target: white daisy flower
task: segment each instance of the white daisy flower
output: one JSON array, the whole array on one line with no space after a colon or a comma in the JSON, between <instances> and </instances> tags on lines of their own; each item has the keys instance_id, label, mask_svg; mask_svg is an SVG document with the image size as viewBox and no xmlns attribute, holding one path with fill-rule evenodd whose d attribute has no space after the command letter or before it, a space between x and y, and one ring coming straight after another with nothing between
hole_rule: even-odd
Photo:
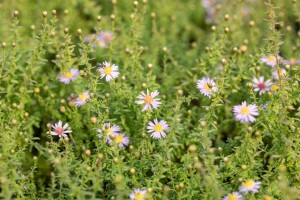
<instances>
[{"instance_id":1,"label":"white daisy flower","mask_svg":"<svg viewBox=\"0 0 300 200\"><path fill-rule=\"evenodd\" d=\"M240 192L246 193L250 192L257 193L259 188L260 188L261 182L256 182L250 179L250 180L245 181L247 182L242 183L242 186L240 188Z\"/></svg>"},{"instance_id":2,"label":"white daisy flower","mask_svg":"<svg viewBox=\"0 0 300 200\"><path fill-rule=\"evenodd\" d=\"M80 75L79 70L77 69L70 69L70 71L66 71L59 77L59 81L65 83L65 84L69 84L71 80L72 81L75 81L76 77Z\"/></svg>"},{"instance_id":3,"label":"white daisy flower","mask_svg":"<svg viewBox=\"0 0 300 200\"><path fill-rule=\"evenodd\" d=\"M115 133L108 142L109 144L113 141L116 142L117 145L121 148L126 147L124 146L128 146L129 142L130 142L129 137L125 136L125 134L121 134Z\"/></svg>"},{"instance_id":4,"label":"white daisy flower","mask_svg":"<svg viewBox=\"0 0 300 200\"><path fill-rule=\"evenodd\" d=\"M232 192L234 193L231 193L224 197L222 200L243 200L243 197L240 193L236 192Z\"/></svg>"},{"instance_id":5,"label":"white daisy flower","mask_svg":"<svg viewBox=\"0 0 300 200\"><path fill-rule=\"evenodd\" d=\"M243 104L242 105L238 105L233 107L233 112L236 120L242 122L240 123L254 122L256 119L253 117L258 115L258 110L256 105L254 104L247 105L246 101L245 101L241 103Z\"/></svg>"},{"instance_id":6,"label":"white daisy flower","mask_svg":"<svg viewBox=\"0 0 300 200\"><path fill-rule=\"evenodd\" d=\"M160 93L157 90L153 92L152 91L149 95L149 92L147 88L147 93L141 92L143 93L136 98L140 99L140 100L135 102L138 104L145 104L145 106L144 106L142 111L148 110L152 110L152 107L156 109L160 106L161 103L159 98L154 98Z\"/></svg>"},{"instance_id":7,"label":"white daisy flower","mask_svg":"<svg viewBox=\"0 0 300 200\"><path fill-rule=\"evenodd\" d=\"M113 79L117 78L119 74L118 70L118 66L117 66L114 64L111 65L109 62L104 62L100 65L102 66L98 68L98 70L100 73L100 75L101 79L105 77L107 78L105 78L107 82L111 81Z\"/></svg>"},{"instance_id":8,"label":"white daisy flower","mask_svg":"<svg viewBox=\"0 0 300 200\"><path fill-rule=\"evenodd\" d=\"M280 56L277 56L277 57L273 55L269 55L268 57L264 57L260 59L261 61L262 62L272 67L277 66L275 65L279 64L282 59Z\"/></svg>"},{"instance_id":9,"label":"white daisy flower","mask_svg":"<svg viewBox=\"0 0 300 200\"><path fill-rule=\"evenodd\" d=\"M276 70L278 69L274 69L272 72L272 74L275 80L278 80L280 76L281 77L286 76L286 72L287 73L285 69L283 68L279 68L281 69Z\"/></svg>"},{"instance_id":10,"label":"white daisy flower","mask_svg":"<svg viewBox=\"0 0 300 200\"><path fill-rule=\"evenodd\" d=\"M134 189L129 196L131 198L129 199L136 200L144 200L146 196L146 192L148 191L144 190L143 190L139 188L135 189Z\"/></svg>"},{"instance_id":11,"label":"white daisy flower","mask_svg":"<svg viewBox=\"0 0 300 200\"><path fill-rule=\"evenodd\" d=\"M62 121L57 122L59 123L54 123L56 124L51 126L53 130L49 132L47 132L47 134L56 135L60 137L62 136L63 137L67 137L66 133L72 133L72 130L68 130L66 129L70 126L69 125L67 122L63 127L62 122Z\"/></svg>"},{"instance_id":12,"label":"white daisy flower","mask_svg":"<svg viewBox=\"0 0 300 200\"><path fill-rule=\"evenodd\" d=\"M148 131L148 133L152 133L151 136L152 138L161 139L162 137L164 138L166 137L166 133L164 131L169 129L169 125L163 120L157 121L159 120L155 119L154 120L153 122L149 122L147 127Z\"/></svg>"},{"instance_id":13,"label":"white daisy flower","mask_svg":"<svg viewBox=\"0 0 300 200\"><path fill-rule=\"evenodd\" d=\"M197 85L197 87L203 95L208 96L210 98L213 93L218 91L218 89L214 81L214 80L205 77L200 80L198 80Z\"/></svg>"},{"instance_id":14,"label":"white daisy flower","mask_svg":"<svg viewBox=\"0 0 300 200\"><path fill-rule=\"evenodd\" d=\"M253 84L254 90L255 92L259 92L259 95L261 95L265 92L271 91L270 90L273 83L272 84L271 80L264 81L264 77L262 76L258 79L254 77L253 80Z\"/></svg>"},{"instance_id":15,"label":"white daisy flower","mask_svg":"<svg viewBox=\"0 0 300 200\"><path fill-rule=\"evenodd\" d=\"M75 104L75 105L79 107L80 106L84 105L86 102L90 100L90 97L88 91L84 91L86 92L81 93L77 99L76 97Z\"/></svg>"},{"instance_id":16,"label":"white daisy flower","mask_svg":"<svg viewBox=\"0 0 300 200\"><path fill-rule=\"evenodd\" d=\"M104 123L104 124L102 128L97 130L100 134L96 135L100 138L103 138L101 137L105 136L107 143L110 143L111 141L110 137L115 135L116 133L117 135L120 130L120 127L119 126L114 124L114 125L110 126L112 125L108 122L109 123Z\"/></svg>"}]
</instances>

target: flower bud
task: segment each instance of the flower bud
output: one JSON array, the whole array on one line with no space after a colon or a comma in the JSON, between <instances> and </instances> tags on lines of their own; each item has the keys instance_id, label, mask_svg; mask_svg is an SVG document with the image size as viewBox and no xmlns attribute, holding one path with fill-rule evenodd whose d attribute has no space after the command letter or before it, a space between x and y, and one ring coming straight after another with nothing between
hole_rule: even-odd
<instances>
[{"instance_id":1,"label":"flower bud","mask_svg":"<svg viewBox=\"0 0 300 200\"><path fill-rule=\"evenodd\" d=\"M224 159L223 159L226 164L229 160L229 158L228 157L224 157Z\"/></svg>"},{"instance_id":2,"label":"flower bud","mask_svg":"<svg viewBox=\"0 0 300 200\"><path fill-rule=\"evenodd\" d=\"M14 17L18 17L19 13L18 9L17 11L16 9L13 14L14 14Z\"/></svg>"},{"instance_id":3,"label":"flower bud","mask_svg":"<svg viewBox=\"0 0 300 200\"><path fill-rule=\"evenodd\" d=\"M34 92L36 93L40 93L40 88L36 87L35 89L34 87Z\"/></svg>"},{"instance_id":4,"label":"flower bud","mask_svg":"<svg viewBox=\"0 0 300 200\"><path fill-rule=\"evenodd\" d=\"M55 158L54 161L55 166L56 165L60 164L60 159L59 158Z\"/></svg>"},{"instance_id":5,"label":"flower bud","mask_svg":"<svg viewBox=\"0 0 300 200\"><path fill-rule=\"evenodd\" d=\"M120 184L122 181L123 177L120 175L116 175L115 179L114 180L116 184Z\"/></svg>"},{"instance_id":6,"label":"flower bud","mask_svg":"<svg viewBox=\"0 0 300 200\"><path fill-rule=\"evenodd\" d=\"M96 124L97 120L98 119L94 116L90 118L91 122L94 124Z\"/></svg>"},{"instance_id":7,"label":"flower bud","mask_svg":"<svg viewBox=\"0 0 300 200\"><path fill-rule=\"evenodd\" d=\"M135 169L134 168L130 168L130 174L133 175L135 174Z\"/></svg>"},{"instance_id":8,"label":"flower bud","mask_svg":"<svg viewBox=\"0 0 300 200\"><path fill-rule=\"evenodd\" d=\"M179 89L177 92L177 93L179 96L183 96L183 90Z\"/></svg>"},{"instance_id":9,"label":"flower bud","mask_svg":"<svg viewBox=\"0 0 300 200\"><path fill-rule=\"evenodd\" d=\"M91 152L88 148L87 151L86 149L84 153L85 155L85 156L89 157L91 154Z\"/></svg>"},{"instance_id":10,"label":"flower bud","mask_svg":"<svg viewBox=\"0 0 300 200\"><path fill-rule=\"evenodd\" d=\"M115 15L112 14L110 17L113 22L115 19Z\"/></svg>"},{"instance_id":11,"label":"flower bud","mask_svg":"<svg viewBox=\"0 0 300 200\"><path fill-rule=\"evenodd\" d=\"M100 152L97 156L97 158L100 160L98 161L102 161L104 159L104 155L101 153Z\"/></svg>"},{"instance_id":12,"label":"flower bud","mask_svg":"<svg viewBox=\"0 0 300 200\"><path fill-rule=\"evenodd\" d=\"M68 28L64 28L64 32L66 35L69 31L69 29Z\"/></svg>"},{"instance_id":13,"label":"flower bud","mask_svg":"<svg viewBox=\"0 0 300 200\"><path fill-rule=\"evenodd\" d=\"M65 106L60 106L60 112L64 113L65 111L66 113L66 109Z\"/></svg>"},{"instance_id":14,"label":"flower bud","mask_svg":"<svg viewBox=\"0 0 300 200\"><path fill-rule=\"evenodd\" d=\"M191 153L195 153L197 150L197 146L195 145L190 145L188 149L189 152Z\"/></svg>"},{"instance_id":15,"label":"flower bud","mask_svg":"<svg viewBox=\"0 0 300 200\"><path fill-rule=\"evenodd\" d=\"M207 126L207 122L205 121L201 121L200 124L201 127L203 128Z\"/></svg>"},{"instance_id":16,"label":"flower bud","mask_svg":"<svg viewBox=\"0 0 300 200\"><path fill-rule=\"evenodd\" d=\"M44 18L48 16L48 13L45 11L44 10L42 14Z\"/></svg>"},{"instance_id":17,"label":"flower bud","mask_svg":"<svg viewBox=\"0 0 300 200\"><path fill-rule=\"evenodd\" d=\"M197 171L200 171L202 168L202 164L198 161L196 162L195 162L194 166Z\"/></svg>"},{"instance_id":18,"label":"flower bud","mask_svg":"<svg viewBox=\"0 0 300 200\"><path fill-rule=\"evenodd\" d=\"M226 65L227 63L227 61L224 57L221 61L223 65Z\"/></svg>"}]
</instances>

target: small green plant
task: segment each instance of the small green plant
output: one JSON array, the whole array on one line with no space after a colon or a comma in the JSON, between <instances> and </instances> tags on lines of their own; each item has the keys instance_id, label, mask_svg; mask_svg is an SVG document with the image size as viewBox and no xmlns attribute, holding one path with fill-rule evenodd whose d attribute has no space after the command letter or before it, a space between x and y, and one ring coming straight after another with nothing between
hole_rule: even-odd
<instances>
[{"instance_id":1,"label":"small green plant","mask_svg":"<svg viewBox=\"0 0 300 200\"><path fill-rule=\"evenodd\" d=\"M3 11L0 15L2 47L0 53L0 198L7 199L188 199L234 200L275 199L298 200L300 195L300 107L299 88L300 74L299 41L300 3L296 1L267 0L213 1L208 0L118 1L86 0L37 2L25 1L3 1L0 5Z\"/></svg>"}]
</instances>

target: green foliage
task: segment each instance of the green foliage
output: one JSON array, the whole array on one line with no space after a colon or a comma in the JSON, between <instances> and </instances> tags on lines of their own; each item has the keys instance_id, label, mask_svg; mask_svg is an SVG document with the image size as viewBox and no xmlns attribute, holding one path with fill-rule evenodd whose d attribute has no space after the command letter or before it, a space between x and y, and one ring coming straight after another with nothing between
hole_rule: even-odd
<instances>
[{"instance_id":1,"label":"green foliage","mask_svg":"<svg viewBox=\"0 0 300 200\"><path fill-rule=\"evenodd\" d=\"M140 1L134 4L130 1L86 0L54 1L15 0L1 2L0 33L2 44L0 54L0 199L128 199L134 189L139 188L147 191L144 199L220 199L237 190L249 179L262 183L257 193L243 193L244 199L299 199L300 193L300 102L299 93L300 69L299 46L300 3L296 1L266 0L231 0L217 1L206 8L200 0L186 0ZM241 123L235 119L233 107L244 102L258 106L258 115L253 123ZM157 90L161 105L156 109L142 111L144 105L137 105L138 96L147 91L153 92ZM158 139L152 138L147 126L155 119L164 120L169 126L165 138ZM106 135L104 123L119 125L121 130L130 140L130 144L120 149L116 134ZM209 97L202 94L197 87L197 82L205 77L213 78L218 89ZM99 70L105 61L118 66L119 77L107 82ZM274 85L261 95L255 91L253 79L261 76L271 80ZM69 124L67 138L50 134L55 123ZM79 77L67 84L61 82L60 77L72 69L78 69ZM260 60L271 55L283 57L273 68ZM86 91L91 98L80 107L73 100ZM211 92L214 85L206 84ZM109 38L99 40L101 34ZM272 77L272 71L280 77ZM280 74L281 70L286 70L286 74Z\"/></svg>"}]
</instances>

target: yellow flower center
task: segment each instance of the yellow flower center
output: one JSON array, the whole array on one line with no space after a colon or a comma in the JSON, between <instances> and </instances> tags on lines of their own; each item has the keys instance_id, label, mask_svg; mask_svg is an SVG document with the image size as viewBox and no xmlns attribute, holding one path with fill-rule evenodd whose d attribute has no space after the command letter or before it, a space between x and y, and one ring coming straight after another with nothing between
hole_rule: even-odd
<instances>
[{"instance_id":1,"label":"yellow flower center","mask_svg":"<svg viewBox=\"0 0 300 200\"><path fill-rule=\"evenodd\" d=\"M163 128L161 124L156 124L154 127L154 131L157 132L159 132L163 130Z\"/></svg>"},{"instance_id":2,"label":"yellow flower center","mask_svg":"<svg viewBox=\"0 0 300 200\"><path fill-rule=\"evenodd\" d=\"M295 58L291 58L290 61L291 65L293 65L297 64L297 60Z\"/></svg>"},{"instance_id":3,"label":"yellow flower center","mask_svg":"<svg viewBox=\"0 0 300 200\"><path fill-rule=\"evenodd\" d=\"M274 56L270 56L267 58L269 62L276 62L276 57Z\"/></svg>"},{"instance_id":4,"label":"yellow flower center","mask_svg":"<svg viewBox=\"0 0 300 200\"><path fill-rule=\"evenodd\" d=\"M64 76L69 79L73 77L73 74L69 71L67 72L66 73L65 71Z\"/></svg>"},{"instance_id":5,"label":"yellow flower center","mask_svg":"<svg viewBox=\"0 0 300 200\"><path fill-rule=\"evenodd\" d=\"M118 134L115 138L115 142L117 143L121 143L123 140L123 136L119 135Z\"/></svg>"},{"instance_id":6,"label":"yellow flower center","mask_svg":"<svg viewBox=\"0 0 300 200\"><path fill-rule=\"evenodd\" d=\"M106 66L103 71L106 75L110 75L112 71L112 68L110 66Z\"/></svg>"},{"instance_id":7,"label":"yellow flower center","mask_svg":"<svg viewBox=\"0 0 300 200\"><path fill-rule=\"evenodd\" d=\"M88 98L86 94L83 93L79 95L79 97L80 101L84 101Z\"/></svg>"},{"instance_id":8,"label":"yellow flower center","mask_svg":"<svg viewBox=\"0 0 300 200\"><path fill-rule=\"evenodd\" d=\"M134 199L137 200L143 200L144 195L142 193L138 192L139 193L134 194Z\"/></svg>"},{"instance_id":9,"label":"yellow flower center","mask_svg":"<svg viewBox=\"0 0 300 200\"><path fill-rule=\"evenodd\" d=\"M153 98L150 96L146 96L144 99L145 103L147 104L151 104L153 102Z\"/></svg>"},{"instance_id":10,"label":"yellow flower center","mask_svg":"<svg viewBox=\"0 0 300 200\"><path fill-rule=\"evenodd\" d=\"M237 200L237 195L235 194L231 194L228 196L228 200Z\"/></svg>"},{"instance_id":11,"label":"yellow flower center","mask_svg":"<svg viewBox=\"0 0 300 200\"><path fill-rule=\"evenodd\" d=\"M250 109L246 106L242 106L241 109L240 113L243 115L249 115L250 113Z\"/></svg>"},{"instance_id":12,"label":"yellow flower center","mask_svg":"<svg viewBox=\"0 0 300 200\"><path fill-rule=\"evenodd\" d=\"M272 200L272 197L268 195L265 195L264 198L264 200Z\"/></svg>"},{"instance_id":13,"label":"yellow flower center","mask_svg":"<svg viewBox=\"0 0 300 200\"><path fill-rule=\"evenodd\" d=\"M111 35L106 33L107 34L103 34L104 41L105 40L111 40Z\"/></svg>"},{"instance_id":14,"label":"yellow flower center","mask_svg":"<svg viewBox=\"0 0 300 200\"><path fill-rule=\"evenodd\" d=\"M211 91L211 85L210 85L206 83L204 86L204 89L207 91Z\"/></svg>"},{"instance_id":15,"label":"yellow flower center","mask_svg":"<svg viewBox=\"0 0 300 200\"><path fill-rule=\"evenodd\" d=\"M250 188L254 187L254 181L253 180L250 180L246 181L243 185L245 186L243 187Z\"/></svg>"},{"instance_id":16,"label":"yellow flower center","mask_svg":"<svg viewBox=\"0 0 300 200\"><path fill-rule=\"evenodd\" d=\"M271 91L275 91L279 89L279 86L275 85L274 84L271 88Z\"/></svg>"}]
</instances>

